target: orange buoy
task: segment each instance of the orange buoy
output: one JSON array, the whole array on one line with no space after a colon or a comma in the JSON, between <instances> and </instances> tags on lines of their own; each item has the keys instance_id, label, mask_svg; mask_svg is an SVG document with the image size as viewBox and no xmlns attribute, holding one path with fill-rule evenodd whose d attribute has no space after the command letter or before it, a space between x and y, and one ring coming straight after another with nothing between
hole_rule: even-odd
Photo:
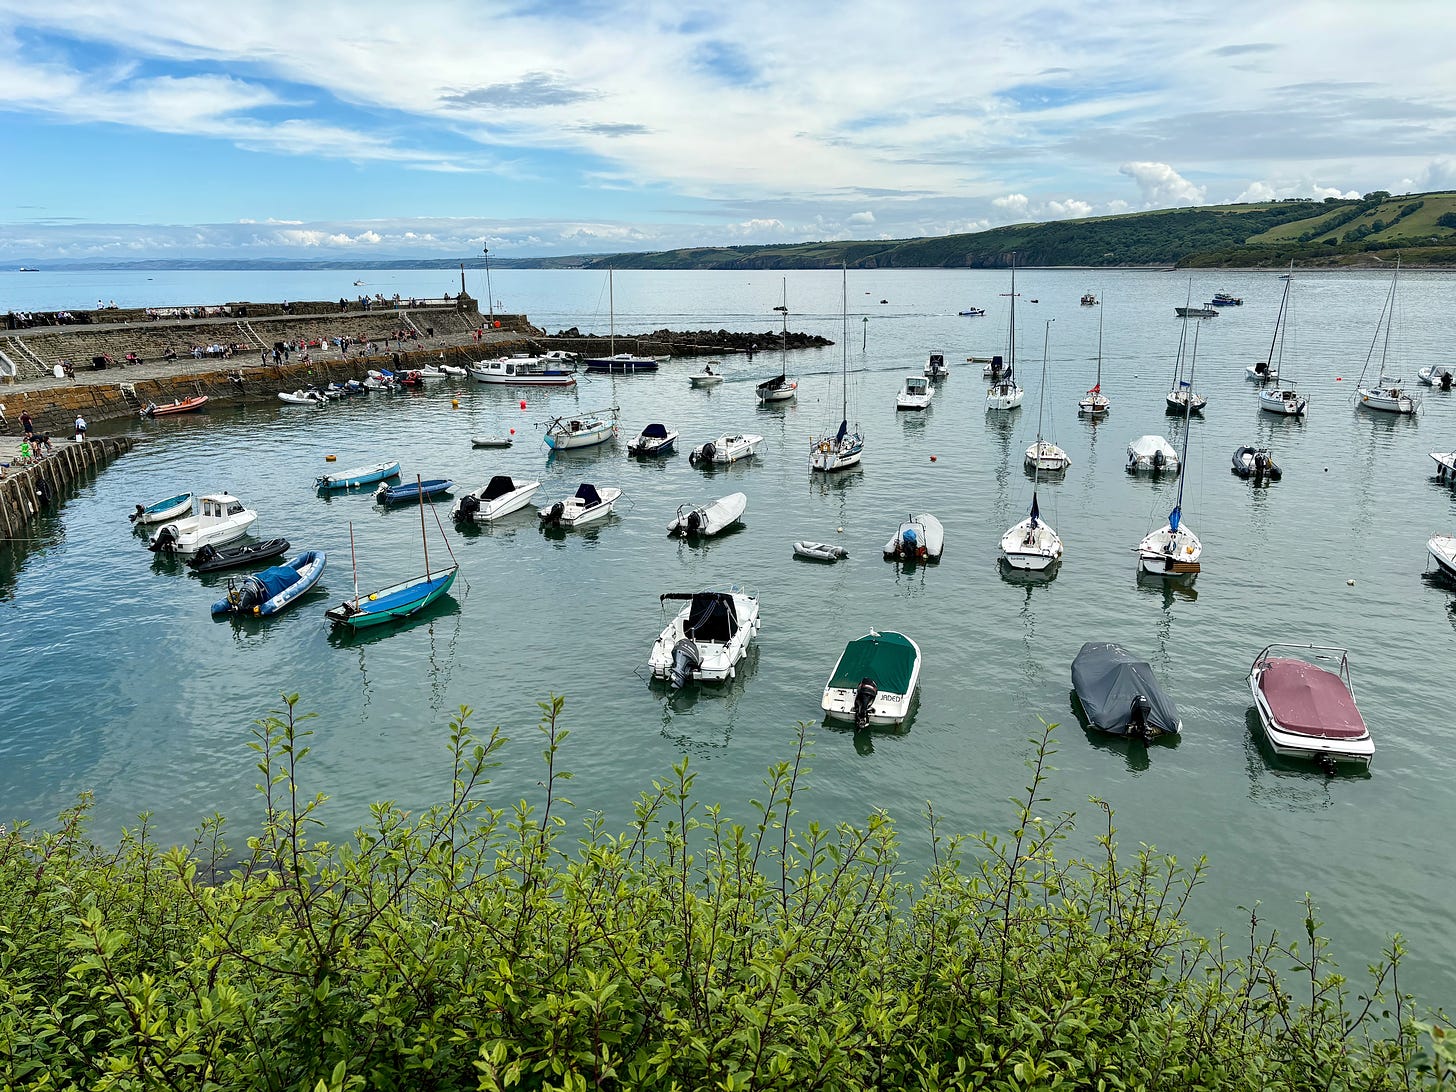
<instances>
[{"instance_id":1,"label":"orange buoy","mask_svg":"<svg viewBox=\"0 0 1456 1092\"><path fill-rule=\"evenodd\" d=\"M520 410L524 410L527 408L527 404L526 400L522 399L519 403Z\"/></svg>"},{"instance_id":2,"label":"orange buoy","mask_svg":"<svg viewBox=\"0 0 1456 1092\"><path fill-rule=\"evenodd\" d=\"M325 456L326 462L333 462L337 460L337 454L329 454Z\"/></svg>"},{"instance_id":3,"label":"orange buoy","mask_svg":"<svg viewBox=\"0 0 1456 1092\"><path fill-rule=\"evenodd\" d=\"M509 429L509 434L513 436L516 431L513 427Z\"/></svg>"},{"instance_id":4,"label":"orange buoy","mask_svg":"<svg viewBox=\"0 0 1456 1092\"><path fill-rule=\"evenodd\" d=\"M933 455L930 456L930 461L932 462L936 462L938 457L939 456Z\"/></svg>"}]
</instances>

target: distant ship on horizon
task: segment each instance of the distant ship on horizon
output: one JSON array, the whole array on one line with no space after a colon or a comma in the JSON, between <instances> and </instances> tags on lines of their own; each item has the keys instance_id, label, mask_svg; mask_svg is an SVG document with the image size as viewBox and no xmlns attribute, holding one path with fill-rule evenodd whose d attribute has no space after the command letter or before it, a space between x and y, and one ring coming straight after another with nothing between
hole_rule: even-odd
<instances>
[{"instance_id":1,"label":"distant ship on horizon","mask_svg":"<svg viewBox=\"0 0 1456 1092\"><path fill-rule=\"evenodd\" d=\"M39 268L22 266L17 270L20 272L38 272Z\"/></svg>"}]
</instances>

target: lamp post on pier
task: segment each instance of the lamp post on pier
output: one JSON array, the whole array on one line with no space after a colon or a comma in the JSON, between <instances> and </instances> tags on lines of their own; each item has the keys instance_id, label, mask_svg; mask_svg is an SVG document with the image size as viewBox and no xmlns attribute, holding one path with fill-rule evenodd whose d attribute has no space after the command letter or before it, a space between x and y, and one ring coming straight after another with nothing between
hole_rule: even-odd
<instances>
[{"instance_id":1,"label":"lamp post on pier","mask_svg":"<svg viewBox=\"0 0 1456 1092\"><path fill-rule=\"evenodd\" d=\"M490 328L494 328L493 303L493 298L490 279L490 270L488 257L489 253L488 247L483 247L483 252L487 282L487 299Z\"/></svg>"}]
</instances>

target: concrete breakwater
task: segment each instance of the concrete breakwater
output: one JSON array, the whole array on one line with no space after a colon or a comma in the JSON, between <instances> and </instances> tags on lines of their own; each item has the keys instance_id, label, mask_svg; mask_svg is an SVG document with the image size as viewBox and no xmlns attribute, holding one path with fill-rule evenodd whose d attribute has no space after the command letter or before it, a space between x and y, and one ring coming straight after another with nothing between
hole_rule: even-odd
<instances>
[{"instance_id":1,"label":"concrete breakwater","mask_svg":"<svg viewBox=\"0 0 1456 1092\"><path fill-rule=\"evenodd\" d=\"M32 459L23 465L9 465L0 481L0 533L8 540L24 538L27 524L56 504L85 476L105 466L118 456L133 447L129 437L107 437L77 443L62 440L53 454Z\"/></svg>"}]
</instances>

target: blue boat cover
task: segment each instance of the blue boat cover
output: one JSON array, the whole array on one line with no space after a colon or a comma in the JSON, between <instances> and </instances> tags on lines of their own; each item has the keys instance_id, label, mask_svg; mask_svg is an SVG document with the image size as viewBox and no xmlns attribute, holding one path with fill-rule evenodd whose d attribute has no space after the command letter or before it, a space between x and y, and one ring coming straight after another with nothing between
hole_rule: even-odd
<instances>
[{"instance_id":1,"label":"blue boat cover","mask_svg":"<svg viewBox=\"0 0 1456 1092\"><path fill-rule=\"evenodd\" d=\"M506 475L496 475L490 479L482 496L485 501L494 500L511 492L517 488L511 477Z\"/></svg>"},{"instance_id":2,"label":"blue boat cover","mask_svg":"<svg viewBox=\"0 0 1456 1092\"><path fill-rule=\"evenodd\" d=\"M580 500L584 507L592 507L602 504L601 496L593 485L586 483L582 483L579 487L576 493L576 498Z\"/></svg>"},{"instance_id":3,"label":"blue boat cover","mask_svg":"<svg viewBox=\"0 0 1456 1092\"><path fill-rule=\"evenodd\" d=\"M267 594L261 597L261 602L267 602L286 590L300 579L300 573L290 566L274 566L255 574L250 578L266 589Z\"/></svg>"},{"instance_id":4,"label":"blue boat cover","mask_svg":"<svg viewBox=\"0 0 1456 1092\"><path fill-rule=\"evenodd\" d=\"M658 423L652 423L643 428L641 436L651 438L664 438L668 434L665 425Z\"/></svg>"}]
</instances>

